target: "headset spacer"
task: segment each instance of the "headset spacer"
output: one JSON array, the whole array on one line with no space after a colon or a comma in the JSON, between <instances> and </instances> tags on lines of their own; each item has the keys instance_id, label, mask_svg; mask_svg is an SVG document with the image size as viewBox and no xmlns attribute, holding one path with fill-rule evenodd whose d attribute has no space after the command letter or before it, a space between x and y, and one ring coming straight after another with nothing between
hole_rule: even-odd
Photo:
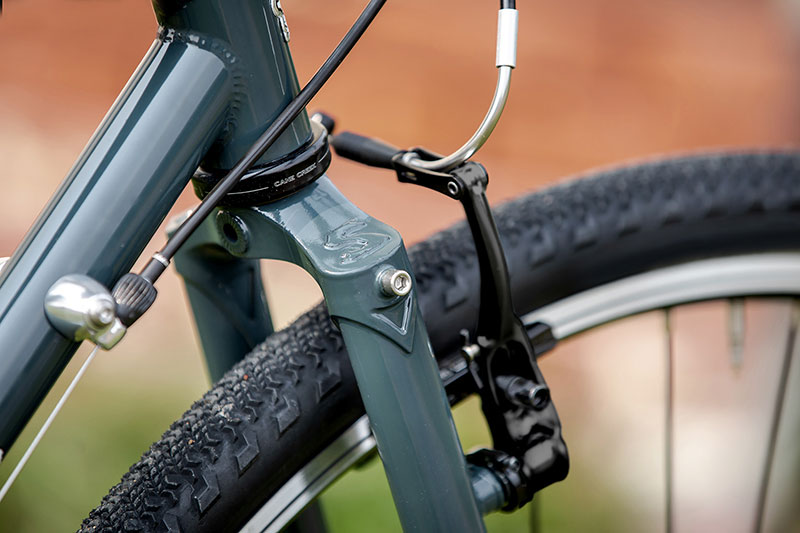
<instances>
[{"instance_id":1,"label":"headset spacer","mask_svg":"<svg viewBox=\"0 0 800 533\"><path fill-rule=\"evenodd\" d=\"M327 130L320 124L312 120L311 124L313 137L311 143L302 152L287 159L249 170L241 179L234 189L221 200L219 205L230 207L246 207L266 204L288 196L306 186L322 176L329 166L331 159ZM215 185L224 178L228 171L209 171L198 169L192 179L193 187L197 196L202 199L209 194Z\"/></svg>"}]
</instances>

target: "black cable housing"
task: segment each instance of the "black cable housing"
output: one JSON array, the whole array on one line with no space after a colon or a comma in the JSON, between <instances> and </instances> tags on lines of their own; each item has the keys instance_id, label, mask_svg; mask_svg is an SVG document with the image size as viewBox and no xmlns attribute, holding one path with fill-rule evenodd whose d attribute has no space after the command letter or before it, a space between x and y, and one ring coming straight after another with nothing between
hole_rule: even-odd
<instances>
[{"instance_id":1,"label":"black cable housing","mask_svg":"<svg viewBox=\"0 0 800 533\"><path fill-rule=\"evenodd\" d=\"M500 0L500 9L516 9L515 2L515 0Z\"/></svg>"},{"instance_id":2,"label":"black cable housing","mask_svg":"<svg viewBox=\"0 0 800 533\"><path fill-rule=\"evenodd\" d=\"M246 172L268 149L302 111L339 66L361 37L387 0L371 0L359 17L332 53L306 85L269 126L254 144L219 183L211 191L188 218L179 227L158 254L168 262L180 247L226 195L235 187ZM140 275L154 283L167 267L163 262L152 258L142 270Z\"/></svg>"}]
</instances>

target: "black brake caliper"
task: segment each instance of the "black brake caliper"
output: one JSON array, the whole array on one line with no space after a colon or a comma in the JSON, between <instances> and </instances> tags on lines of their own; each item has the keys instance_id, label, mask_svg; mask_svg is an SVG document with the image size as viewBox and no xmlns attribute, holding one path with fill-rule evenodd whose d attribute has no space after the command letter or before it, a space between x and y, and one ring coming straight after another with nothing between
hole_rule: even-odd
<instances>
[{"instance_id":1,"label":"black brake caliper","mask_svg":"<svg viewBox=\"0 0 800 533\"><path fill-rule=\"evenodd\" d=\"M391 160L401 182L414 183L437 191L461 202L474 239L480 268L480 311L474 344L467 342L464 351L473 380L482 400L482 406L493 440L493 450L481 450L467 456L470 463L491 469L503 483L506 499L504 510L512 510L520 507L532 499L535 492L566 477L569 467L567 448L562 436L560 421L550 396L550 392L536 361L536 354L525 327L513 309L508 271L498 232L485 193L489 178L485 168L478 163L466 162L446 173L423 170L407 165L404 161L409 152L401 152ZM422 159L436 159L434 154L418 149L413 152Z\"/></svg>"}]
</instances>

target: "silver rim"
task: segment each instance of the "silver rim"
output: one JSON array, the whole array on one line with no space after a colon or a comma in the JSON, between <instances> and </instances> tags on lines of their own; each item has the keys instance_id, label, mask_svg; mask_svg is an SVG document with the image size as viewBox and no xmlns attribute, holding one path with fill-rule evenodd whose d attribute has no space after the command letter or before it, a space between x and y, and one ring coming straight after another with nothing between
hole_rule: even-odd
<instances>
[{"instance_id":1,"label":"silver rim","mask_svg":"<svg viewBox=\"0 0 800 533\"><path fill-rule=\"evenodd\" d=\"M795 295L800 294L800 253L777 253L771 254L746 255L704 260L656 270L607 284L569 297L530 313L523 318L524 323L544 322L550 326L556 339L562 339L583 331L611 321L647 311L698 301L741 296L758 296Z\"/></svg>"},{"instance_id":2,"label":"silver rim","mask_svg":"<svg viewBox=\"0 0 800 533\"><path fill-rule=\"evenodd\" d=\"M704 300L749 296L777 296L800 295L800 253L776 253L770 254L745 255L699 261L655 270L630 277L579 293L523 316L524 323L544 322L551 327L555 338L560 340L608 322L643 312ZM363 416L295 475L259 510L241 531L249 533L277 532L328 486L375 447L375 441L371 434L367 417Z\"/></svg>"}]
</instances>

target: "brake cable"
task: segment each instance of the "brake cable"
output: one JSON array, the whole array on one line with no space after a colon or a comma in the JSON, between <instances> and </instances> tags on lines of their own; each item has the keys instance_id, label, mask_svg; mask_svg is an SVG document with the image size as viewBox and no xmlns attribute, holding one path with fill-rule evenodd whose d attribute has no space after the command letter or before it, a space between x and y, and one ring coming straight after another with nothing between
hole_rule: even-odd
<instances>
[{"instance_id":1,"label":"brake cable","mask_svg":"<svg viewBox=\"0 0 800 533\"><path fill-rule=\"evenodd\" d=\"M423 159L413 152L407 152L403 158L403 163L411 167L422 170L443 171L449 170L466 161L479 150L491 135L501 116L508 98L512 71L516 65L516 55L518 31L518 12L515 7L515 0L501 0L501 8L498 14L498 23L496 57L496 66L498 70L498 74L495 92L488 111L478 128L469 140L460 148L448 156L432 160Z\"/></svg>"},{"instance_id":2,"label":"brake cable","mask_svg":"<svg viewBox=\"0 0 800 533\"><path fill-rule=\"evenodd\" d=\"M514 0L501 0L498 15L496 58L495 64L498 69L496 88L487 113L475 132L464 145L450 155L442 156L423 149L402 150L381 140L349 132L343 132L333 136L331 143L338 155L370 166L397 170L398 166L413 171L447 173L470 159L483 145L493 132L504 110L509 94L512 70L516 67L516 54L518 34L518 14ZM327 121L333 122L333 118L325 117Z\"/></svg>"},{"instance_id":3,"label":"brake cable","mask_svg":"<svg viewBox=\"0 0 800 533\"><path fill-rule=\"evenodd\" d=\"M0 503L3 499L38 445L74 389L86 371L89 365L93 360L101 347L97 344L82 365L68 386L31 443L0 490Z\"/></svg>"}]
</instances>

